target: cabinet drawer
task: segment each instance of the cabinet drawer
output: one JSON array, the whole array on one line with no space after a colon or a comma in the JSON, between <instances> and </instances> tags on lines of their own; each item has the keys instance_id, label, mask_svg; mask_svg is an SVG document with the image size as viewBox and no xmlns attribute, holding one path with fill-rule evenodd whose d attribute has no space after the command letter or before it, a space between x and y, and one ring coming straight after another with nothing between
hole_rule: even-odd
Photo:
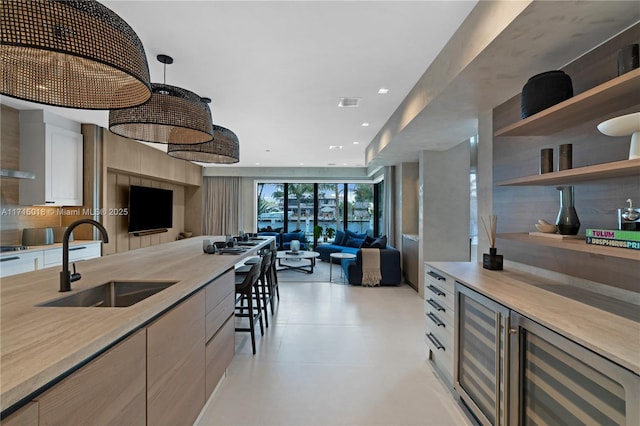
<instances>
[{"instance_id":1,"label":"cabinet drawer","mask_svg":"<svg viewBox=\"0 0 640 426\"><path fill-rule=\"evenodd\" d=\"M235 301L235 293L230 294L211 311L206 314L205 322L206 334L206 342L208 342L218 331L223 323L234 313Z\"/></svg>"},{"instance_id":2,"label":"cabinet drawer","mask_svg":"<svg viewBox=\"0 0 640 426\"><path fill-rule=\"evenodd\" d=\"M206 286L206 305L205 312L208 313L214 309L219 304L230 294L235 293L235 273L233 269L231 269Z\"/></svg>"},{"instance_id":3,"label":"cabinet drawer","mask_svg":"<svg viewBox=\"0 0 640 426\"><path fill-rule=\"evenodd\" d=\"M454 304L454 298L453 294L446 292L444 288L435 283L429 281L425 281L424 296L426 302L432 299L441 306L447 309L451 312L453 312Z\"/></svg>"},{"instance_id":4,"label":"cabinet drawer","mask_svg":"<svg viewBox=\"0 0 640 426\"><path fill-rule=\"evenodd\" d=\"M235 326L234 317L230 317L223 325L215 336L206 346L206 399L208 399L233 358L235 351Z\"/></svg>"},{"instance_id":5,"label":"cabinet drawer","mask_svg":"<svg viewBox=\"0 0 640 426\"><path fill-rule=\"evenodd\" d=\"M425 313L430 312L437 314L437 316L445 320L449 323L453 325L454 319L453 309L444 303L442 299L428 295L425 295L424 310Z\"/></svg>"},{"instance_id":6,"label":"cabinet drawer","mask_svg":"<svg viewBox=\"0 0 640 426\"><path fill-rule=\"evenodd\" d=\"M5 277L27 272L31 272L43 267L43 251L39 250L38 251L20 252L5 254L0 258L0 276Z\"/></svg>"},{"instance_id":7,"label":"cabinet drawer","mask_svg":"<svg viewBox=\"0 0 640 426\"><path fill-rule=\"evenodd\" d=\"M430 284L434 284L443 291L448 293L453 296L454 293L454 282L453 278L446 274L438 270L433 268L428 265L425 265L425 286L428 286Z\"/></svg>"},{"instance_id":8,"label":"cabinet drawer","mask_svg":"<svg viewBox=\"0 0 640 426\"><path fill-rule=\"evenodd\" d=\"M438 341L445 346L447 350L453 351L454 335L454 330L453 326L446 323L440 318L433 314L430 318L429 313L425 313L425 327L426 333L430 333L437 337ZM443 324L444 325L438 326L435 321Z\"/></svg>"},{"instance_id":9,"label":"cabinet drawer","mask_svg":"<svg viewBox=\"0 0 640 426\"><path fill-rule=\"evenodd\" d=\"M91 243L74 245L69 247L69 261L72 262L100 257L101 255L101 245L98 241L97 243ZM44 249L44 266L47 267L61 265L63 255L62 248L58 248Z\"/></svg>"},{"instance_id":10,"label":"cabinet drawer","mask_svg":"<svg viewBox=\"0 0 640 426\"><path fill-rule=\"evenodd\" d=\"M425 335L425 340L427 344L429 352L429 360L435 368L452 387L453 383L453 347L449 348L443 345L436 336L427 332Z\"/></svg>"}]
</instances>

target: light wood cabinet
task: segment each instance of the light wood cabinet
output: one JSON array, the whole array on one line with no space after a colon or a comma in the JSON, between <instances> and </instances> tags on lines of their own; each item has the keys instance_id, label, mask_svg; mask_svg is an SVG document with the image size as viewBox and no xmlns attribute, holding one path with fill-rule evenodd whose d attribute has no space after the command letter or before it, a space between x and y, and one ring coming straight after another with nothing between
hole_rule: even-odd
<instances>
[{"instance_id":1,"label":"light wood cabinet","mask_svg":"<svg viewBox=\"0 0 640 426\"><path fill-rule=\"evenodd\" d=\"M34 173L36 178L32 180L25 180L20 183L19 201L21 205L36 205L81 206L83 199L83 138L78 124L41 110L26 110L20 112L20 151L29 155L20 155L20 170Z\"/></svg>"},{"instance_id":2,"label":"light wood cabinet","mask_svg":"<svg viewBox=\"0 0 640 426\"><path fill-rule=\"evenodd\" d=\"M145 354L146 332L142 329L75 372L36 399L39 405L39 425L145 425L145 415Z\"/></svg>"},{"instance_id":3,"label":"light wood cabinet","mask_svg":"<svg viewBox=\"0 0 640 426\"><path fill-rule=\"evenodd\" d=\"M235 325L234 318L235 296L235 270L229 270L211 283L206 288L206 316L205 320L206 340L206 364L205 368L206 384L206 398L210 396L233 358L235 351Z\"/></svg>"},{"instance_id":4,"label":"light wood cabinet","mask_svg":"<svg viewBox=\"0 0 640 426\"><path fill-rule=\"evenodd\" d=\"M206 399L210 396L214 390L234 356L235 348L235 325L234 316L229 316L212 340L207 343L206 348Z\"/></svg>"},{"instance_id":5,"label":"light wood cabinet","mask_svg":"<svg viewBox=\"0 0 640 426\"><path fill-rule=\"evenodd\" d=\"M454 314L454 278L440 271L425 263L424 282L425 340L429 351L429 360L442 377L449 385L453 387L454 355L454 327L455 323Z\"/></svg>"},{"instance_id":6,"label":"light wood cabinet","mask_svg":"<svg viewBox=\"0 0 640 426\"><path fill-rule=\"evenodd\" d=\"M38 426L38 402L31 402L26 405L4 419L1 421L2 426Z\"/></svg>"},{"instance_id":7,"label":"light wood cabinet","mask_svg":"<svg viewBox=\"0 0 640 426\"><path fill-rule=\"evenodd\" d=\"M147 420L149 425L162 425L193 424L205 402L205 291L201 290L157 320L147 328Z\"/></svg>"}]
</instances>

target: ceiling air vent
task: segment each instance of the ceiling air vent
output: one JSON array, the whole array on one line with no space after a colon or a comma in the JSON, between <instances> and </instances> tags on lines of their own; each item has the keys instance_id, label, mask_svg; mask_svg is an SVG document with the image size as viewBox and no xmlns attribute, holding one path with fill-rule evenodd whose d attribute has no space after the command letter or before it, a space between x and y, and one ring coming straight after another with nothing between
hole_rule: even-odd
<instances>
[{"instance_id":1,"label":"ceiling air vent","mask_svg":"<svg viewBox=\"0 0 640 426\"><path fill-rule=\"evenodd\" d=\"M339 101L338 106L341 107L359 107L359 105L361 98L353 97L341 97Z\"/></svg>"}]
</instances>

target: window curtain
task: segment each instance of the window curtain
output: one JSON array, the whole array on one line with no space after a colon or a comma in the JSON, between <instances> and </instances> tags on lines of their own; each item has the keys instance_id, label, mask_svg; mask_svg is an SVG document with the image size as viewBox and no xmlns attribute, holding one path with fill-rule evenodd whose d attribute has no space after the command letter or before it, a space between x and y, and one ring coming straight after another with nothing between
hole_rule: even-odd
<instances>
[{"instance_id":1,"label":"window curtain","mask_svg":"<svg viewBox=\"0 0 640 426\"><path fill-rule=\"evenodd\" d=\"M395 166L385 166L384 171L384 175L383 198L384 202L383 211L383 222L384 228L382 233L387 236L387 241L390 246L396 247L395 236L395 199L394 195L395 181Z\"/></svg>"},{"instance_id":2,"label":"window curtain","mask_svg":"<svg viewBox=\"0 0 640 426\"><path fill-rule=\"evenodd\" d=\"M204 235L237 235L239 230L242 217L242 208L241 204L242 198L242 193L241 177L228 177L206 176L203 179L204 198L203 231Z\"/></svg>"}]
</instances>

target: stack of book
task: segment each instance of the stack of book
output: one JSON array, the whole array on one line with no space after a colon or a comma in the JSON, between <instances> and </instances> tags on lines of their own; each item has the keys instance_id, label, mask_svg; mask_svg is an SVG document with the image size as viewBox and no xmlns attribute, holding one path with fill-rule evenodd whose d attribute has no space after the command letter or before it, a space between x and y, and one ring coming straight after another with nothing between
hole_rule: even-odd
<instances>
[{"instance_id":1,"label":"stack of book","mask_svg":"<svg viewBox=\"0 0 640 426\"><path fill-rule=\"evenodd\" d=\"M587 244L631 249L640 250L640 231L617 230L595 229L586 229L586 240Z\"/></svg>"}]
</instances>

